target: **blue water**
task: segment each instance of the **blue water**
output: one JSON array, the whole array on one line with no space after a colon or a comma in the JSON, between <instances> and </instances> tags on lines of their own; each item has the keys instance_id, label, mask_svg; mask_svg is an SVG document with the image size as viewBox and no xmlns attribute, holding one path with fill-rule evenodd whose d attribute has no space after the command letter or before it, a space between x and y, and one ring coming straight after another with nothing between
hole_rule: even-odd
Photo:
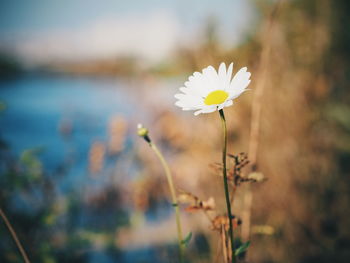
<instances>
[{"instance_id":1,"label":"blue water","mask_svg":"<svg viewBox=\"0 0 350 263\"><path fill-rule=\"evenodd\" d=\"M104 172L98 179L88 176L88 154L92 143L97 140L106 142L108 138L108 123L112 116L121 115L130 123L133 115L143 118L146 113L135 100L127 84L114 78L67 77L48 75L31 75L8 80L0 80L0 101L6 104L6 109L0 113L0 137L8 146L10 152L17 158L26 150L40 147L42 151L38 157L41 161L46 175L54 174L60 167L65 167L64 176L55 180L56 186L61 195L65 195L70 192L80 193L79 188L83 185L88 186L90 190L97 190L110 184L113 173ZM94 214L91 207L80 207L78 212L73 221L78 228L89 228L102 221L102 228L109 226L114 230L116 223L111 221L115 220L114 210L104 214ZM148 247L122 252L120 262L157 262L157 248ZM144 217L148 221L156 221L171 216L171 207L169 202L160 202L157 208L146 212ZM116 256L112 253L102 250L88 253L89 258L88 262L114 262ZM28 209L32 211L40 207L41 202L36 202L36 206L30 205L27 200L15 195L10 207L22 212ZM128 158L128 151L132 151L135 136L128 134L123 158ZM73 129L71 135L66 136L59 131L60 124L68 121ZM119 156L110 158L105 162L104 170L113 169ZM42 200L45 204L45 197L38 196L36 200ZM125 208L125 212L132 213L132 208ZM132 177L130 170L127 177Z\"/></svg>"},{"instance_id":2,"label":"blue water","mask_svg":"<svg viewBox=\"0 0 350 263\"><path fill-rule=\"evenodd\" d=\"M76 144L82 146L78 150L80 153L86 151L86 146L94 139L98 139L105 138L106 134L107 121L112 115L121 114L127 116L132 110L131 104L127 103L127 94L123 91L120 83L113 79L97 79L65 77L39 76L34 76L4 81L0 81L0 100L6 103L7 109L0 115L1 134L15 152L20 152L26 149L39 146L43 146L49 150L46 154L48 160L58 160L62 158L65 150L65 141L58 131L59 123L64 119L69 119L73 125L73 140L78 140ZM54 164L48 163L49 166Z\"/></svg>"},{"instance_id":3,"label":"blue water","mask_svg":"<svg viewBox=\"0 0 350 263\"><path fill-rule=\"evenodd\" d=\"M0 81L0 100L6 103L7 107L0 115L0 137L8 144L11 151L18 155L25 150L42 146L43 151L40 155L45 170L49 172L60 166L69 158L74 162L71 166L69 173L80 174L86 174L89 148L92 142L96 140L106 141L107 136L108 122L112 116L121 115L127 118L132 112L136 110L124 84L114 78L100 78L70 77L34 75L35 76L26 76L14 79ZM60 123L68 120L72 127L72 134L68 139L59 132Z\"/></svg>"}]
</instances>

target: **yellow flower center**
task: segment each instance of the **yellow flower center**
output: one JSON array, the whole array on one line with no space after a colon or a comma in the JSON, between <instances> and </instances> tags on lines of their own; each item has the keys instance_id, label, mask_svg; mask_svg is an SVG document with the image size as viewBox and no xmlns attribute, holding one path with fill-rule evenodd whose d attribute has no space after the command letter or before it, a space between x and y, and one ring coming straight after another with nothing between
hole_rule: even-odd
<instances>
[{"instance_id":1,"label":"yellow flower center","mask_svg":"<svg viewBox=\"0 0 350 263\"><path fill-rule=\"evenodd\" d=\"M217 91L212 91L212 92L208 94L204 100L204 103L207 105L221 104L222 103L227 99L229 94L225 91L221 90L215 90Z\"/></svg>"}]
</instances>

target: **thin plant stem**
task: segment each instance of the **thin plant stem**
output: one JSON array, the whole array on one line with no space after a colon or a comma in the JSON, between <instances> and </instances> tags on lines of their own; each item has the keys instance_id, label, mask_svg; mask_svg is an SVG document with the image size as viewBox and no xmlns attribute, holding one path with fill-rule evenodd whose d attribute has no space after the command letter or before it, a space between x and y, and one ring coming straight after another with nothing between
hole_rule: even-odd
<instances>
[{"instance_id":1,"label":"thin plant stem","mask_svg":"<svg viewBox=\"0 0 350 263\"><path fill-rule=\"evenodd\" d=\"M259 144L259 140L261 120L263 96L268 72L272 39L273 32L277 15L282 5L282 1L278 0L273 8L265 27L264 37L262 40L262 50L258 70L258 77L259 81L254 89L254 95L252 105L251 127L248 153L252 172L257 171L257 161ZM253 193L250 185L247 185L243 200L244 206L242 214L242 239L245 243L250 239L251 225L251 213L253 202ZM246 253L246 259L247 257L247 252Z\"/></svg>"},{"instance_id":2,"label":"thin plant stem","mask_svg":"<svg viewBox=\"0 0 350 263\"><path fill-rule=\"evenodd\" d=\"M220 252L221 247L220 247L222 243L222 238L221 238L217 240L216 248L216 252L215 261L214 259L213 263L218 263L221 255ZM220 238L221 236L221 231L220 233ZM220 262L222 262L221 259Z\"/></svg>"},{"instance_id":3,"label":"thin plant stem","mask_svg":"<svg viewBox=\"0 0 350 263\"><path fill-rule=\"evenodd\" d=\"M162 154L154 143L150 141L149 144L150 146L154 151L162 164L163 168L164 168L167 179L171 194L172 202L173 207L174 207L176 218L177 230L179 247L180 255L180 262L183 262L184 256L185 245L183 241L182 230L180 216L180 212L176 194L171 174L169 167Z\"/></svg>"},{"instance_id":4,"label":"thin plant stem","mask_svg":"<svg viewBox=\"0 0 350 263\"><path fill-rule=\"evenodd\" d=\"M30 263L30 261L17 235L10 222L1 208L0 209L0 215L2 218L5 224L12 236L20 252L21 256L22 256L25 263Z\"/></svg>"},{"instance_id":5,"label":"thin plant stem","mask_svg":"<svg viewBox=\"0 0 350 263\"><path fill-rule=\"evenodd\" d=\"M230 197L227 178L226 158L227 152L227 131L226 122L224 114L224 110L223 112L222 108L219 112L222 124L223 136L223 149L222 153L223 171L223 176L225 195L227 210L227 212L229 220L229 233L231 246L232 254L232 263L235 263L235 254L234 237L232 220L233 218L231 210L231 206Z\"/></svg>"},{"instance_id":6,"label":"thin plant stem","mask_svg":"<svg viewBox=\"0 0 350 263\"><path fill-rule=\"evenodd\" d=\"M223 258L225 263L229 263L229 259L227 254L226 233L224 225L221 225L221 229L220 234L221 232L221 237L223 253Z\"/></svg>"}]
</instances>

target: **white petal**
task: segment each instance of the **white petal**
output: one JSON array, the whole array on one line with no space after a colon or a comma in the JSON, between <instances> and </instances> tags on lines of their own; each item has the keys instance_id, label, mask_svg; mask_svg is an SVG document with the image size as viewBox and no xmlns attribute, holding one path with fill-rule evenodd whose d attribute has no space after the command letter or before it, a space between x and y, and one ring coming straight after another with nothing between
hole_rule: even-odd
<instances>
[{"instance_id":1,"label":"white petal","mask_svg":"<svg viewBox=\"0 0 350 263\"><path fill-rule=\"evenodd\" d=\"M202 111L203 110L197 110L199 111L195 111L194 114L195 116L199 115Z\"/></svg>"},{"instance_id":2,"label":"white petal","mask_svg":"<svg viewBox=\"0 0 350 263\"><path fill-rule=\"evenodd\" d=\"M183 100L194 101L192 102L197 101L202 101L202 98L198 96L188 95L189 94L177 93L179 94L175 94L174 97L179 100Z\"/></svg>"},{"instance_id":3,"label":"white petal","mask_svg":"<svg viewBox=\"0 0 350 263\"><path fill-rule=\"evenodd\" d=\"M229 88L227 91L229 94L229 99L233 99L236 98L245 91L246 87L249 85L250 81L250 77L251 73L246 71L248 69L245 67L243 68L241 68L236 74L232 80Z\"/></svg>"},{"instance_id":4,"label":"white petal","mask_svg":"<svg viewBox=\"0 0 350 263\"><path fill-rule=\"evenodd\" d=\"M179 90L185 94L188 95L193 96L202 97L201 95L197 90L184 87L181 87Z\"/></svg>"},{"instance_id":5,"label":"white petal","mask_svg":"<svg viewBox=\"0 0 350 263\"><path fill-rule=\"evenodd\" d=\"M232 105L233 105L233 101L231 100L226 100L225 102L219 105L218 106L218 110L220 110L224 108L224 107L228 107Z\"/></svg>"},{"instance_id":6,"label":"white petal","mask_svg":"<svg viewBox=\"0 0 350 263\"><path fill-rule=\"evenodd\" d=\"M175 99L176 98L179 100L174 104L180 107L184 107L188 108L189 107L196 108L204 106L204 103L202 98L198 96L193 96L180 93L175 95Z\"/></svg>"},{"instance_id":7,"label":"white petal","mask_svg":"<svg viewBox=\"0 0 350 263\"><path fill-rule=\"evenodd\" d=\"M208 86L202 74L198 72L196 72L191 76L189 77L189 81L185 82L184 86L191 90L191 93L199 94L197 95L204 97L211 91L209 91L207 86Z\"/></svg>"},{"instance_id":8,"label":"white petal","mask_svg":"<svg viewBox=\"0 0 350 263\"><path fill-rule=\"evenodd\" d=\"M216 70L211 66L206 67L208 68L203 69L203 76L202 80L203 86L207 86L206 87L209 92L219 89L219 79Z\"/></svg>"},{"instance_id":9,"label":"white petal","mask_svg":"<svg viewBox=\"0 0 350 263\"><path fill-rule=\"evenodd\" d=\"M188 108L199 109L203 107L205 105L199 104L189 103L188 101L180 100L176 102L175 101L175 105L182 108Z\"/></svg>"},{"instance_id":10,"label":"white petal","mask_svg":"<svg viewBox=\"0 0 350 263\"><path fill-rule=\"evenodd\" d=\"M196 110L199 108L193 107L183 107L182 110L187 111L192 110Z\"/></svg>"},{"instance_id":11,"label":"white petal","mask_svg":"<svg viewBox=\"0 0 350 263\"><path fill-rule=\"evenodd\" d=\"M214 105L211 105L202 109L202 113L209 113L213 112L218 108Z\"/></svg>"},{"instance_id":12,"label":"white petal","mask_svg":"<svg viewBox=\"0 0 350 263\"><path fill-rule=\"evenodd\" d=\"M219 78L221 79L225 79L226 75L226 67L225 63L221 63L219 67L218 74Z\"/></svg>"},{"instance_id":13,"label":"white petal","mask_svg":"<svg viewBox=\"0 0 350 263\"><path fill-rule=\"evenodd\" d=\"M214 105L209 105L211 106L206 106L202 108L202 109L195 112L194 115L196 115L196 116L202 113L210 113L215 111L217 107Z\"/></svg>"},{"instance_id":14,"label":"white petal","mask_svg":"<svg viewBox=\"0 0 350 263\"><path fill-rule=\"evenodd\" d=\"M233 63L231 63L228 68L227 71L226 77L226 81L225 83L226 87L229 87L232 77Z\"/></svg>"},{"instance_id":15,"label":"white petal","mask_svg":"<svg viewBox=\"0 0 350 263\"><path fill-rule=\"evenodd\" d=\"M233 100L229 100L225 102L225 106L223 107L228 107L233 105Z\"/></svg>"}]
</instances>

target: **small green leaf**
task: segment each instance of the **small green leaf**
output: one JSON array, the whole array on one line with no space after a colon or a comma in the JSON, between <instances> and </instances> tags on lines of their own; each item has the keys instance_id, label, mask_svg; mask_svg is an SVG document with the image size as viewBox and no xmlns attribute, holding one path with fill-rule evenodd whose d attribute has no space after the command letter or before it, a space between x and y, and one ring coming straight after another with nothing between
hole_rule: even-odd
<instances>
[{"instance_id":1,"label":"small green leaf","mask_svg":"<svg viewBox=\"0 0 350 263\"><path fill-rule=\"evenodd\" d=\"M246 251L247 249L250 245L250 241L246 241L248 242L242 244L240 247L235 250L235 255L238 256Z\"/></svg>"},{"instance_id":2,"label":"small green leaf","mask_svg":"<svg viewBox=\"0 0 350 263\"><path fill-rule=\"evenodd\" d=\"M185 244L185 246L189 246L188 245L192 237L192 232L190 232L185 238L185 239L180 242L183 244Z\"/></svg>"}]
</instances>

